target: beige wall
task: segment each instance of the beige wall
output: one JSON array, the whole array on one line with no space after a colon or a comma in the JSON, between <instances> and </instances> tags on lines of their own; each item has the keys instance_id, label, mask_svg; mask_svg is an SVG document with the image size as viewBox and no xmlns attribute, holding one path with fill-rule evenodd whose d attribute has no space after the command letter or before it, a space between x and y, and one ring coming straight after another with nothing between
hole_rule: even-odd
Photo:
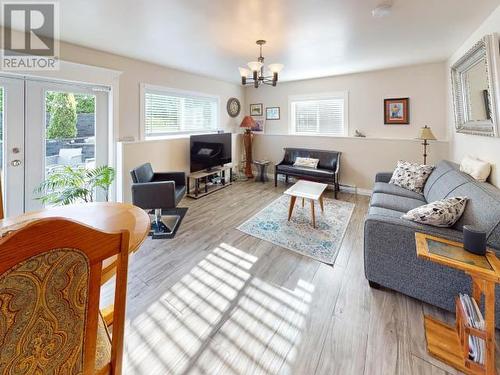
<instances>
[{"instance_id":1,"label":"beige wall","mask_svg":"<svg viewBox=\"0 0 500 375\"><path fill-rule=\"evenodd\" d=\"M259 158L271 160L273 164L283 160L283 147L300 147L342 151L341 162L341 173L340 180L342 184L358 187L360 193L368 193L373 186L375 174L381 171L392 171L398 159L416 162L422 162L422 147L418 140L390 139L367 139L351 137L336 138L332 137L315 137L311 136L303 137L291 135L257 135L254 139L254 154ZM429 149L429 163L434 163L448 157L448 142L433 142Z\"/></svg>"},{"instance_id":2,"label":"beige wall","mask_svg":"<svg viewBox=\"0 0 500 375\"><path fill-rule=\"evenodd\" d=\"M132 137L139 141L140 107L140 84L143 83L215 95L220 96L220 127L225 130L232 131L238 126L242 118L231 118L225 109L227 100L231 97L237 97L243 104L244 94L240 85L200 76L176 70L145 62L65 43L61 43L61 58L67 61L96 66L117 70L122 72L119 79L119 138Z\"/></svg>"},{"instance_id":3,"label":"beige wall","mask_svg":"<svg viewBox=\"0 0 500 375\"><path fill-rule=\"evenodd\" d=\"M131 201L130 188L131 180L129 174L130 169L145 162L151 162L155 170L162 171L174 170L181 171L189 171L189 140L188 136L171 139L144 141L140 140L140 87L142 83L215 95L220 98L220 128L230 132L235 132L240 124L245 106L243 89L240 85L191 74L149 63L65 43L61 44L61 58L67 61L112 69L121 72L119 79L118 112L118 123L115 141L120 139L135 140L131 142L118 143L116 164L117 170L117 200ZM227 100L231 97L237 97L242 104L242 114L236 118L232 118L227 114L226 107ZM236 162L240 152L235 152L233 158Z\"/></svg>"},{"instance_id":4,"label":"beige wall","mask_svg":"<svg viewBox=\"0 0 500 375\"><path fill-rule=\"evenodd\" d=\"M500 137L493 138L469 135L455 133L455 128L450 77L447 73L446 80L448 88L448 123L450 143L450 154L451 159L459 163L464 156L471 155L487 161L493 164L493 169L490 178L490 182L497 186L500 186ZM500 33L500 7L498 7L490 16L467 40L453 55L449 60L447 70L470 48L485 35L493 33Z\"/></svg>"},{"instance_id":5,"label":"beige wall","mask_svg":"<svg viewBox=\"0 0 500 375\"><path fill-rule=\"evenodd\" d=\"M117 148L118 170L118 174L124 176L122 183L118 188L118 196L124 201L131 202L131 180L129 176L129 171L135 167L144 163L149 162L153 165L154 170L159 171L183 171L188 173L190 168L189 151L189 145L190 141L188 137L180 137L167 140L159 140L128 142L119 142ZM241 151L241 137L237 134L233 134L232 141L232 145L233 165L237 165Z\"/></svg>"},{"instance_id":6,"label":"beige wall","mask_svg":"<svg viewBox=\"0 0 500 375\"><path fill-rule=\"evenodd\" d=\"M376 171L392 171L398 159L422 162L422 148L416 139L419 128L427 124L431 127L439 142L432 142L429 148L429 162L435 162L448 157L446 114L446 106L445 63L412 66L355 74L291 82L280 82L277 87L246 88L247 114L251 103L263 103L264 107L277 106L281 107L281 120L266 121L264 134L256 136L254 144L254 157L260 159L268 159L275 163L281 161L283 154L283 147L289 146L336 150L342 152L342 164L341 183L356 186L363 190L371 189ZM336 91L348 91L349 99L349 137L324 137L288 135L289 118L288 113L288 97L292 95L300 95ZM410 125L384 125L383 116L383 99L391 97L410 97ZM364 139L352 137L357 128L368 136Z\"/></svg>"},{"instance_id":7,"label":"beige wall","mask_svg":"<svg viewBox=\"0 0 500 375\"><path fill-rule=\"evenodd\" d=\"M419 128L425 125L431 126L436 136L440 139L446 139L446 86L444 82L446 72L444 63L420 65L317 79L288 82L280 82L277 87L264 86L259 88L247 87L246 92L247 113L251 103L263 103L264 107L280 106L281 110L281 120L266 121L265 134L287 134L289 125L288 108L288 96L328 92L347 91L349 98L349 135L353 135L357 128L369 137L408 138L415 138ZM383 99L391 98L410 97L410 125L384 125L383 116Z\"/></svg>"}]
</instances>

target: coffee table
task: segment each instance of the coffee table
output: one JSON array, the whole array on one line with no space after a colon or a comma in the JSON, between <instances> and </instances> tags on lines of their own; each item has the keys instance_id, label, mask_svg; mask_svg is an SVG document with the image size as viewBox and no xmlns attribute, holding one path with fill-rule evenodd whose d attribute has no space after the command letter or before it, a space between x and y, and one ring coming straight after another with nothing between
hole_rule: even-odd
<instances>
[{"instance_id":1,"label":"coffee table","mask_svg":"<svg viewBox=\"0 0 500 375\"><path fill-rule=\"evenodd\" d=\"M320 205L322 213L324 211L323 200L323 194L328 185L327 184L319 183L304 180L300 180L291 187L283 193L290 196L290 201L288 217L288 221L290 221L293 211L294 206L297 198L302 198L302 207L304 207L304 200L306 199L310 200L311 204L312 225L314 229L316 226L315 217L314 202L318 200Z\"/></svg>"}]
</instances>

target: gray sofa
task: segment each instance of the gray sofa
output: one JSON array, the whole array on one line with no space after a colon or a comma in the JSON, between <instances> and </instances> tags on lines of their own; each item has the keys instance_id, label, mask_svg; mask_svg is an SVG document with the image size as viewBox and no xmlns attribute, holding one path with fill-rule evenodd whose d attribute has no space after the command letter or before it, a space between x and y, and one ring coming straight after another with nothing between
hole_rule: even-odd
<instances>
[{"instance_id":1,"label":"gray sofa","mask_svg":"<svg viewBox=\"0 0 500 375\"><path fill-rule=\"evenodd\" d=\"M377 174L369 209L365 222L364 239L364 254L365 274L372 287L386 287L450 311L454 311L454 297L459 293L471 293L470 278L461 272L416 257L415 232L424 232L453 240L462 241L462 225L471 224L477 226L488 233L488 244L500 257L500 190L488 183L479 182L459 171L457 164L447 161L442 161L436 167L427 181L422 195L404 189L389 183L392 173L381 173ZM401 219L401 215L409 210L424 204L451 196L465 196L469 198L463 217L451 228L440 228L416 223ZM500 328L500 288L497 284L496 295L496 325Z\"/></svg>"}]
</instances>

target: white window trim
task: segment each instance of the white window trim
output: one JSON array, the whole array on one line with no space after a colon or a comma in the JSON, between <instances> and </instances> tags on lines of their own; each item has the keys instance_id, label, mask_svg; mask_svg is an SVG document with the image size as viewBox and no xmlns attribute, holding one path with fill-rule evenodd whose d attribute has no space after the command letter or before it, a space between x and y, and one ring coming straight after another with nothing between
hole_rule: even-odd
<instances>
[{"instance_id":1,"label":"white window trim","mask_svg":"<svg viewBox=\"0 0 500 375\"><path fill-rule=\"evenodd\" d=\"M349 136L349 98L348 91L338 91L336 92L326 92L314 94L300 95L292 95L288 97L288 107L289 117L288 132L290 135L313 136L343 137ZM328 133L306 133L296 132L294 128L294 113L292 107L292 102L304 100L322 99L325 98L344 98L344 132L340 135L336 135Z\"/></svg>"},{"instance_id":2,"label":"white window trim","mask_svg":"<svg viewBox=\"0 0 500 375\"><path fill-rule=\"evenodd\" d=\"M140 140L159 139L165 139L177 137L184 135L211 133L216 133L219 128L220 130L220 96L206 93L179 89L143 83L140 83L140 127L139 132ZM153 136L146 138L145 131L145 96L146 92L154 92L160 94L167 94L172 93L174 94L205 97L216 99L217 104L216 105L217 109L216 118L216 129L212 131L181 131L163 135Z\"/></svg>"}]
</instances>

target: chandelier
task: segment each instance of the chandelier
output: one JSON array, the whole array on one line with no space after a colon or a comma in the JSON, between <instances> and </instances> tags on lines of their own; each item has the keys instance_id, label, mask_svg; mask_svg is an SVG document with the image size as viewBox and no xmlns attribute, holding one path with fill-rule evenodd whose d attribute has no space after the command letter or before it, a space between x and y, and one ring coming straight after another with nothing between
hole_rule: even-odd
<instances>
[{"instance_id":1,"label":"chandelier","mask_svg":"<svg viewBox=\"0 0 500 375\"><path fill-rule=\"evenodd\" d=\"M249 69L240 67L238 68L240 72L242 83L242 85L251 85L253 84L255 88L258 88L261 84L265 84L273 86L276 86L278 80L278 76L279 72L283 69L284 65L276 63L274 64L269 64L267 67L270 73L266 76L264 72L264 58L262 55L262 46L267 42L264 40L257 40L256 43L260 49L260 54L257 61L253 61L248 63L247 65Z\"/></svg>"}]
</instances>

